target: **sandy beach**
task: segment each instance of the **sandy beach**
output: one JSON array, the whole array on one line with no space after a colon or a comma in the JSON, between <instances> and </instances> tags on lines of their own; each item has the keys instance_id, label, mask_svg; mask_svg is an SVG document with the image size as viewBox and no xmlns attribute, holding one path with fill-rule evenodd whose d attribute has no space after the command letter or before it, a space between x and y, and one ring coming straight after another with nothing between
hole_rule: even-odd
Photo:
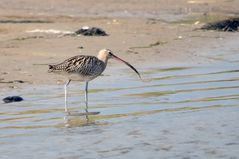
<instances>
[{"instance_id":1,"label":"sandy beach","mask_svg":"<svg viewBox=\"0 0 239 159\"><path fill-rule=\"evenodd\" d=\"M198 31L194 31L206 22L216 20L235 15L239 13L238 5L238 1L211 0L209 1L191 1L179 0L175 6L175 1L171 0L166 2L160 0L154 1L123 1L117 2L105 0L98 3L91 1L66 1L62 0L58 1L43 1L39 2L31 0L17 1L11 1L3 0L0 4L0 35L1 39L0 48L0 88L3 89L21 87L24 83L31 84L52 84L56 83L57 77L47 74L48 64L60 62L69 57L80 54L92 55L96 55L101 48L110 48L115 54L131 63L140 70L143 70L144 66L150 65L167 67L176 64L185 65L207 63L215 62L215 59L209 59L201 54L203 49L205 51L210 51L218 47L224 48L222 37L227 41L234 40L230 33L225 33ZM92 26L99 27L106 31L109 35L104 37L65 36L62 34L42 33L30 32L36 30L48 30L69 31L74 32L83 26ZM111 60L112 67L120 64ZM19 80L25 83L13 82ZM24 23L27 19L29 22Z\"/></svg>"}]
</instances>

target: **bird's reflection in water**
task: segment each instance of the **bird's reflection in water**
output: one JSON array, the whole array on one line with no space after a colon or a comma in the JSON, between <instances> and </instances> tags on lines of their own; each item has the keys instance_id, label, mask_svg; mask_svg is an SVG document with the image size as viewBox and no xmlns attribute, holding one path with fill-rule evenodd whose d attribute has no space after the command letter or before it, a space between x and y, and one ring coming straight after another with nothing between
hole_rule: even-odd
<instances>
[{"instance_id":1,"label":"bird's reflection in water","mask_svg":"<svg viewBox=\"0 0 239 159\"><path fill-rule=\"evenodd\" d=\"M96 124L95 120L92 118L89 117L92 115L96 115L100 113L101 112L90 112L88 111L88 107L86 107L85 112L69 112L64 118L65 123L65 127L81 127L85 126L94 125Z\"/></svg>"}]
</instances>

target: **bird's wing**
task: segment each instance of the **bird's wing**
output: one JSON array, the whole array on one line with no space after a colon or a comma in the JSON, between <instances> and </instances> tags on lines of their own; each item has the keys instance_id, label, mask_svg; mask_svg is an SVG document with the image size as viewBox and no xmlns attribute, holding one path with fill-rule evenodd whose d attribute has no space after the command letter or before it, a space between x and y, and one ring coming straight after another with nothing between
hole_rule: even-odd
<instances>
[{"instance_id":1,"label":"bird's wing","mask_svg":"<svg viewBox=\"0 0 239 159\"><path fill-rule=\"evenodd\" d=\"M55 65L53 65L49 66L50 70L54 72L60 72L75 73L79 73L83 75L90 75L94 73L97 66L98 65L102 64L96 57L92 56L79 55L70 58L59 64Z\"/></svg>"},{"instance_id":2,"label":"bird's wing","mask_svg":"<svg viewBox=\"0 0 239 159\"><path fill-rule=\"evenodd\" d=\"M67 70L70 71L73 69L74 65L76 65L77 62L82 61L82 59L85 57L81 55L77 55L79 56L75 56L70 58L66 60L61 63L53 65L49 65L49 70L55 72L53 71L62 72L66 72Z\"/></svg>"}]
</instances>

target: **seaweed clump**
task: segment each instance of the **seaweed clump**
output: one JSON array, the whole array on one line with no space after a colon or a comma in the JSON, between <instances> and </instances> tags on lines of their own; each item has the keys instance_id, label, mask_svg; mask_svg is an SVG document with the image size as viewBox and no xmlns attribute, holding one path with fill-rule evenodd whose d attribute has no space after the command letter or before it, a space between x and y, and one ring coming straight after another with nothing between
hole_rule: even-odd
<instances>
[{"instance_id":1,"label":"seaweed clump","mask_svg":"<svg viewBox=\"0 0 239 159\"><path fill-rule=\"evenodd\" d=\"M89 36L105 36L109 35L103 30L101 28L93 27L92 27L85 26L80 29L76 31L75 30L75 34L79 35L80 33L80 35Z\"/></svg>"},{"instance_id":2,"label":"seaweed clump","mask_svg":"<svg viewBox=\"0 0 239 159\"><path fill-rule=\"evenodd\" d=\"M230 19L222 20L218 21L209 23L202 26L201 29L204 30L214 30L228 32L233 32L238 31L239 23L239 18L228 18Z\"/></svg>"}]
</instances>

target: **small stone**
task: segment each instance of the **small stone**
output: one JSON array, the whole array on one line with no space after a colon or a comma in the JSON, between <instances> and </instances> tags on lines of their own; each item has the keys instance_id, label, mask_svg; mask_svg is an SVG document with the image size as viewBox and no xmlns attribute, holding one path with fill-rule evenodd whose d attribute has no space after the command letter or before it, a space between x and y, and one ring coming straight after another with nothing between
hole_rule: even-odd
<instances>
[{"instance_id":1,"label":"small stone","mask_svg":"<svg viewBox=\"0 0 239 159\"><path fill-rule=\"evenodd\" d=\"M182 39L183 37L182 36L178 36L178 39Z\"/></svg>"},{"instance_id":2,"label":"small stone","mask_svg":"<svg viewBox=\"0 0 239 159\"><path fill-rule=\"evenodd\" d=\"M19 88L16 86L11 85L11 86L8 87L14 89Z\"/></svg>"},{"instance_id":3,"label":"small stone","mask_svg":"<svg viewBox=\"0 0 239 159\"><path fill-rule=\"evenodd\" d=\"M197 25L201 22L199 21L197 21L193 24L196 25Z\"/></svg>"},{"instance_id":4,"label":"small stone","mask_svg":"<svg viewBox=\"0 0 239 159\"><path fill-rule=\"evenodd\" d=\"M80 49L84 49L84 47L82 46L80 46L76 48Z\"/></svg>"}]
</instances>

